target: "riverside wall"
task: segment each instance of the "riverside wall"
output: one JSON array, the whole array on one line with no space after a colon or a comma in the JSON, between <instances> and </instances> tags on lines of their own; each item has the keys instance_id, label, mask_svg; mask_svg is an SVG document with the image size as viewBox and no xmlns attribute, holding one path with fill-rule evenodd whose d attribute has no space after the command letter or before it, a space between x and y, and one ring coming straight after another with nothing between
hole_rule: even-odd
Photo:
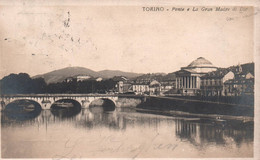
<instances>
[{"instance_id":1,"label":"riverside wall","mask_svg":"<svg viewBox=\"0 0 260 160\"><path fill-rule=\"evenodd\" d=\"M170 97L147 97L145 102L142 103L137 106L137 108L147 109L151 110L170 111L179 111L192 113L197 114L215 114L224 115L241 116L245 116L254 117L254 106L243 105L233 104L229 104L217 102L211 102L207 101L195 100L187 99L179 97L180 98Z\"/></svg>"}]
</instances>

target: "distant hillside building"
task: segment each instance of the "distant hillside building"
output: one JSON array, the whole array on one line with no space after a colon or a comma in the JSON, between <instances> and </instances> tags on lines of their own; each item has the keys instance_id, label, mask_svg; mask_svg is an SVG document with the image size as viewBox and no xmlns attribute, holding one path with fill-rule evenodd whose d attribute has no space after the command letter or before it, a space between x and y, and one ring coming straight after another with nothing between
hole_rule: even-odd
<instances>
[{"instance_id":1,"label":"distant hillside building","mask_svg":"<svg viewBox=\"0 0 260 160\"><path fill-rule=\"evenodd\" d=\"M117 82L122 81L129 81L127 80L129 79L124 76L114 76L112 79L112 80Z\"/></svg>"},{"instance_id":2,"label":"distant hillside building","mask_svg":"<svg viewBox=\"0 0 260 160\"><path fill-rule=\"evenodd\" d=\"M95 79L98 83L99 82L103 80L103 78L99 77Z\"/></svg>"},{"instance_id":3,"label":"distant hillside building","mask_svg":"<svg viewBox=\"0 0 260 160\"><path fill-rule=\"evenodd\" d=\"M147 73L149 74L145 74L138 77L136 77L134 81L137 83L149 83L153 81L154 80L161 82L162 81L164 76L162 75L164 74L156 73Z\"/></svg>"},{"instance_id":4,"label":"distant hillside building","mask_svg":"<svg viewBox=\"0 0 260 160\"><path fill-rule=\"evenodd\" d=\"M62 82L67 82L68 83L73 81L73 77L69 77L67 78Z\"/></svg>"},{"instance_id":5,"label":"distant hillside building","mask_svg":"<svg viewBox=\"0 0 260 160\"><path fill-rule=\"evenodd\" d=\"M78 76L70 77L67 78L63 81L65 82L69 83L67 82L72 82L74 80L78 82L80 82L90 80L102 81L102 78L93 78L92 76L84 75L76 75Z\"/></svg>"},{"instance_id":6,"label":"distant hillside building","mask_svg":"<svg viewBox=\"0 0 260 160\"><path fill-rule=\"evenodd\" d=\"M180 70L175 73L176 75L176 88L179 94L180 93L186 95L195 95L199 93L200 91L200 77L204 75L209 72L216 71L217 69L211 62L206 59L202 57L199 57L188 65L187 67L182 67L181 70Z\"/></svg>"},{"instance_id":7,"label":"distant hillside building","mask_svg":"<svg viewBox=\"0 0 260 160\"><path fill-rule=\"evenodd\" d=\"M88 80L93 77L86 75L78 75L80 76L76 76L76 78L77 82L82 81Z\"/></svg>"}]
</instances>

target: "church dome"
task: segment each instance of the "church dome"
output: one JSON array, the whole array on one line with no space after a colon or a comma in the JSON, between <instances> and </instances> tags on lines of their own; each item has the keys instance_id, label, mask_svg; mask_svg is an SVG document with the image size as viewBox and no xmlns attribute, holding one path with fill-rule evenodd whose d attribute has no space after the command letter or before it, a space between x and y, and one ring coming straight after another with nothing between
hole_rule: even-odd
<instances>
[{"instance_id":1,"label":"church dome","mask_svg":"<svg viewBox=\"0 0 260 160\"><path fill-rule=\"evenodd\" d=\"M200 57L190 63L187 67L188 68L195 68L202 67L205 68L203 67L211 68L215 68L215 66L208 60L203 57Z\"/></svg>"}]
</instances>

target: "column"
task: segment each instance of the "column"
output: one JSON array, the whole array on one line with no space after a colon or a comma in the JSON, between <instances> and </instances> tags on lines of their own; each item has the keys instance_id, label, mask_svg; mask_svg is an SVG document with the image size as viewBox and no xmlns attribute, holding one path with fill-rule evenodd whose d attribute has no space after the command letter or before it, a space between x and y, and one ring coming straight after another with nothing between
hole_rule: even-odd
<instances>
[{"instance_id":1,"label":"column","mask_svg":"<svg viewBox=\"0 0 260 160\"><path fill-rule=\"evenodd\" d=\"M197 78L197 87L199 90L200 86L200 80L198 76Z\"/></svg>"},{"instance_id":2,"label":"column","mask_svg":"<svg viewBox=\"0 0 260 160\"><path fill-rule=\"evenodd\" d=\"M183 88L183 78L184 77L180 78L181 84L180 82L181 86L179 87Z\"/></svg>"},{"instance_id":3,"label":"column","mask_svg":"<svg viewBox=\"0 0 260 160\"><path fill-rule=\"evenodd\" d=\"M187 76L185 76L184 79L185 79L184 84L184 88L187 88Z\"/></svg>"},{"instance_id":4,"label":"column","mask_svg":"<svg viewBox=\"0 0 260 160\"><path fill-rule=\"evenodd\" d=\"M188 76L186 76L186 88L188 88Z\"/></svg>"},{"instance_id":5,"label":"column","mask_svg":"<svg viewBox=\"0 0 260 160\"><path fill-rule=\"evenodd\" d=\"M181 82L181 76L179 79L179 87L180 89L182 85Z\"/></svg>"},{"instance_id":6,"label":"column","mask_svg":"<svg viewBox=\"0 0 260 160\"><path fill-rule=\"evenodd\" d=\"M183 88L185 88L186 84L185 86L186 80L185 76L183 76L183 77Z\"/></svg>"},{"instance_id":7,"label":"column","mask_svg":"<svg viewBox=\"0 0 260 160\"><path fill-rule=\"evenodd\" d=\"M183 88L184 85L183 82L184 77L181 77L180 80L180 88Z\"/></svg>"},{"instance_id":8,"label":"column","mask_svg":"<svg viewBox=\"0 0 260 160\"><path fill-rule=\"evenodd\" d=\"M187 87L185 88L189 88L189 76L187 76Z\"/></svg>"},{"instance_id":9,"label":"column","mask_svg":"<svg viewBox=\"0 0 260 160\"><path fill-rule=\"evenodd\" d=\"M194 85L195 83L195 88L197 88L197 76L195 76L195 80Z\"/></svg>"},{"instance_id":10,"label":"column","mask_svg":"<svg viewBox=\"0 0 260 160\"><path fill-rule=\"evenodd\" d=\"M194 75L193 78L193 88L195 88L195 83L194 85L195 79Z\"/></svg>"},{"instance_id":11,"label":"column","mask_svg":"<svg viewBox=\"0 0 260 160\"><path fill-rule=\"evenodd\" d=\"M189 88L191 88L191 76L189 76Z\"/></svg>"},{"instance_id":12,"label":"column","mask_svg":"<svg viewBox=\"0 0 260 160\"><path fill-rule=\"evenodd\" d=\"M184 88L184 75L182 78L182 88Z\"/></svg>"},{"instance_id":13,"label":"column","mask_svg":"<svg viewBox=\"0 0 260 160\"><path fill-rule=\"evenodd\" d=\"M192 76L190 76L190 88L192 88Z\"/></svg>"},{"instance_id":14,"label":"column","mask_svg":"<svg viewBox=\"0 0 260 160\"><path fill-rule=\"evenodd\" d=\"M196 76L194 76L194 88L196 88Z\"/></svg>"},{"instance_id":15,"label":"column","mask_svg":"<svg viewBox=\"0 0 260 160\"><path fill-rule=\"evenodd\" d=\"M191 88L193 88L193 84L194 78L195 77L191 76Z\"/></svg>"},{"instance_id":16,"label":"column","mask_svg":"<svg viewBox=\"0 0 260 160\"><path fill-rule=\"evenodd\" d=\"M179 88L179 78L177 78L177 83L176 88Z\"/></svg>"},{"instance_id":17,"label":"column","mask_svg":"<svg viewBox=\"0 0 260 160\"><path fill-rule=\"evenodd\" d=\"M181 78L178 78L179 84L179 88L181 88Z\"/></svg>"},{"instance_id":18,"label":"column","mask_svg":"<svg viewBox=\"0 0 260 160\"><path fill-rule=\"evenodd\" d=\"M187 76L187 88L189 88L189 76Z\"/></svg>"},{"instance_id":19,"label":"column","mask_svg":"<svg viewBox=\"0 0 260 160\"><path fill-rule=\"evenodd\" d=\"M187 80L188 78L187 83L187 88L190 88L190 76L187 76Z\"/></svg>"}]
</instances>

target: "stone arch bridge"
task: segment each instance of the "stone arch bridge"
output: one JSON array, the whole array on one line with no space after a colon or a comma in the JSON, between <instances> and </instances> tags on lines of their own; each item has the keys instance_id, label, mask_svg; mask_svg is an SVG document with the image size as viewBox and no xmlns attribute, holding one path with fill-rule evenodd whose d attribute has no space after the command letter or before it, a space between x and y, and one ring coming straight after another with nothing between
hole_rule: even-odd
<instances>
[{"instance_id":1,"label":"stone arch bridge","mask_svg":"<svg viewBox=\"0 0 260 160\"><path fill-rule=\"evenodd\" d=\"M4 109L8 104L18 100L31 100L36 102L41 105L42 109L50 109L50 108L54 102L65 99L75 100L76 101L80 103L82 108L89 108L89 105L95 100L99 99L108 100L112 101L115 105L116 107L120 107L120 104L118 104L118 95L98 94L26 94L28 95L23 94L19 94L17 95L1 95L1 109Z\"/></svg>"}]
</instances>

